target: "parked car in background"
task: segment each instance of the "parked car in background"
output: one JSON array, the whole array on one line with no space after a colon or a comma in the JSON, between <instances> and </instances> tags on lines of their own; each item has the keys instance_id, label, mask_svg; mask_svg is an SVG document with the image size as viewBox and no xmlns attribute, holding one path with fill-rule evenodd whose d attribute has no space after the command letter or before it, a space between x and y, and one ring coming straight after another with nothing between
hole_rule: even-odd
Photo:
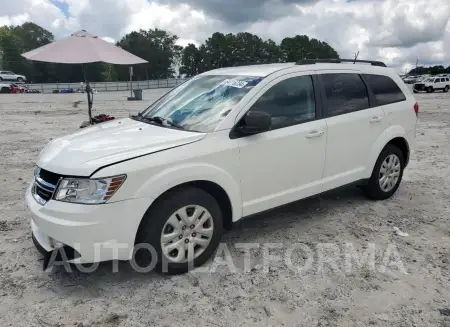
<instances>
[{"instance_id":1,"label":"parked car in background","mask_svg":"<svg viewBox=\"0 0 450 327\"><path fill-rule=\"evenodd\" d=\"M13 93L24 93L25 91L25 87L22 85L17 84L13 83L11 83L10 86L10 92Z\"/></svg>"},{"instance_id":2,"label":"parked car in background","mask_svg":"<svg viewBox=\"0 0 450 327\"><path fill-rule=\"evenodd\" d=\"M431 93L435 91L436 90L441 90L444 92L448 92L450 88L450 78L448 77L429 77L425 79L414 83L413 87L413 91L414 93L423 92Z\"/></svg>"},{"instance_id":3,"label":"parked car in background","mask_svg":"<svg viewBox=\"0 0 450 327\"><path fill-rule=\"evenodd\" d=\"M408 76L402 80L407 84L413 84L420 78L417 76Z\"/></svg>"},{"instance_id":4,"label":"parked car in background","mask_svg":"<svg viewBox=\"0 0 450 327\"><path fill-rule=\"evenodd\" d=\"M0 83L0 93L11 93L11 84L9 83Z\"/></svg>"},{"instance_id":5,"label":"parked car in background","mask_svg":"<svg viewBox=\"0 0 450 327\"><path fill-rule=\"evenodd\" d=\"M14 73L10 71L0 71L0 81L11 81L22 82L26 82L26 77L23 75L19 75Z\"/></svg>"}]
</instances>

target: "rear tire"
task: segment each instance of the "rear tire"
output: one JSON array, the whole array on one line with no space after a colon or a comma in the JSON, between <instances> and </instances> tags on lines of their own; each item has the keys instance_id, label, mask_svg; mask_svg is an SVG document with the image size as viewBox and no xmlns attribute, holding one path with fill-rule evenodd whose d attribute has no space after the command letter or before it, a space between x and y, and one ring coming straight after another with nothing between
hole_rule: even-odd
<instances>
[{"instance_id":1,"label":"rear tire","mask_svg":"<svg viewBox=\"0 0 450 327\"><path fill-rule=\"evenodd\" d=\"M388 144L381 152L376 162L371 176L367 184L364 188L365 193L368 198L375 200L383 200L392 196L397 190L401 182L405 165L404 157L402 151L394 145Z\"/></svg>"},{"instance_id":2,"label":"rear tire","mask_svg":"<svg viewBox=\"0 0 450 327\"><path fill-rule=\"evenodd\" d=\"M219 205L214 197L201 189L190 187L170 191L157 200L149 209L144 216L138 231L136 239L136 245L146 246L150 245L155 251L157 258L152 258L149 250L143 249L135 251L135 259L140 267L150 267L156 263L154 268L158 273L180 274L202 265L213 255L219 244L223 230L223 215Z\"/></svg>"},{"instance_id":3,"label":"rear tire","mask_svg":"<svg viewBox=\"0 0 450 327\"><path fill-rule=\"evenodd\" d=\"M450 87L448 86L449 85L445 86L444 90L442 91L446 93L448 92Z\"/></svg>"}]
</instances>

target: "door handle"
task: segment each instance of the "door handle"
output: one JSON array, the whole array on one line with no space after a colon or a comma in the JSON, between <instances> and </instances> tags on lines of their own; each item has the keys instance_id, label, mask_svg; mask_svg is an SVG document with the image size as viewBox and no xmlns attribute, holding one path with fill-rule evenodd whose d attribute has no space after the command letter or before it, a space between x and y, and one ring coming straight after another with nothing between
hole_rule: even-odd
<instances>
[{"instance_id":1,"label":"door handle","mask_svg":"<svg viewBox=\"0 0 450 327\"><path fill-rule=\"evenodd\" d=\"M311 132L305 137L310 138L319 137L323 135L324 133L325 132L321 131L316 130Z\"/></svg>"},{"instance_id":2,"label":"door handle","mask_svg":"<svg viewBox=\"0 0 450 327\"><path fill-rule=\"evenodd\" d=\"M374 117L372 117L371 121L370 119L370 123L374 123L379 122L382 120L382 117L376 116Z\"/></svg>"}]
</instances>

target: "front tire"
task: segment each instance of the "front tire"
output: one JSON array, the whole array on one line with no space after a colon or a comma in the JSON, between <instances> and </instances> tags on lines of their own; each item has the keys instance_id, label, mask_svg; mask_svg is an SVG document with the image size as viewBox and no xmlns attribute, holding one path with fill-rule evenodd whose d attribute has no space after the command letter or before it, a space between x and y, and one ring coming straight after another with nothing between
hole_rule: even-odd
<instances>
[{"instance_id":1,"label":"front tire","mask_svg":"<svg viewBox=\"0 0 450 327\"><path fill-rule=\"evenodd\" d=\"M432 88L431 86L427 88L426 91L427 93L431 93L434 92L433 86Z\"/></svg>"},{"instance_id":2,"label":"front tire","mask_svg":"<svg viewBox=\"0 0 450 327\"><path fill-rule=\"evenodd\" d=\"M140 225L136 239L137 248L145 247L137 251L135 257L140 267L146 267L156 263L155 270L161 273L180 274L202 265L213 255L219 244L223 230L223 215L219 205L214 197L201 189L190 187L170 191L164 195L153 204L146 213ZM155 250L156 258L151 258L151 252L144 248L148 245Z\"/></svg>"},{"instance_id":3,"label":"front tire","mask_svg":"<svg viewBox=\"0 0 450 327\"><path fill-rule=\"evenodd\" d=\"M23 78L19 77L17 78L17 82L23 82L24 81Z\"/></svg>"},{"instance_id":4,"label":"front tire","mask_svg":"<svg viewBox=\"0 0 450 327\"><path fill-rule=\"evenodd\" d=\"M372 174L364 190L367 197L374 200L383 200L389 198L397 191L402 179L404 168L404 157L402 151L394 145L389 144L383 149L376 162Z\"/></svg>"}]
</instances>

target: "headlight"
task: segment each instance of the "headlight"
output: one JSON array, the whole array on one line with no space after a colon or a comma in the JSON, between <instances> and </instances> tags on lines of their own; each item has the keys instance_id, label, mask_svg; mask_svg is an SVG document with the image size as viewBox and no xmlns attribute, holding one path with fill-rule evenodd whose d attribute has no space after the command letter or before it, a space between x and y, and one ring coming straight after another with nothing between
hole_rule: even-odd
<instances>
[{"instance_id":1,"label":"headlight","mask_svg":"<svg viewBox=\"0 0 450 327\"><path fill-rule=\"evenodd\" d=\"M59 184L54 197L55 200L69 202L83 204L101 204L107 202L120 187L126 179L126 175L120 175L107 178L97 179L67 178L62 179Z\"/></svg>"}]
</instances>

